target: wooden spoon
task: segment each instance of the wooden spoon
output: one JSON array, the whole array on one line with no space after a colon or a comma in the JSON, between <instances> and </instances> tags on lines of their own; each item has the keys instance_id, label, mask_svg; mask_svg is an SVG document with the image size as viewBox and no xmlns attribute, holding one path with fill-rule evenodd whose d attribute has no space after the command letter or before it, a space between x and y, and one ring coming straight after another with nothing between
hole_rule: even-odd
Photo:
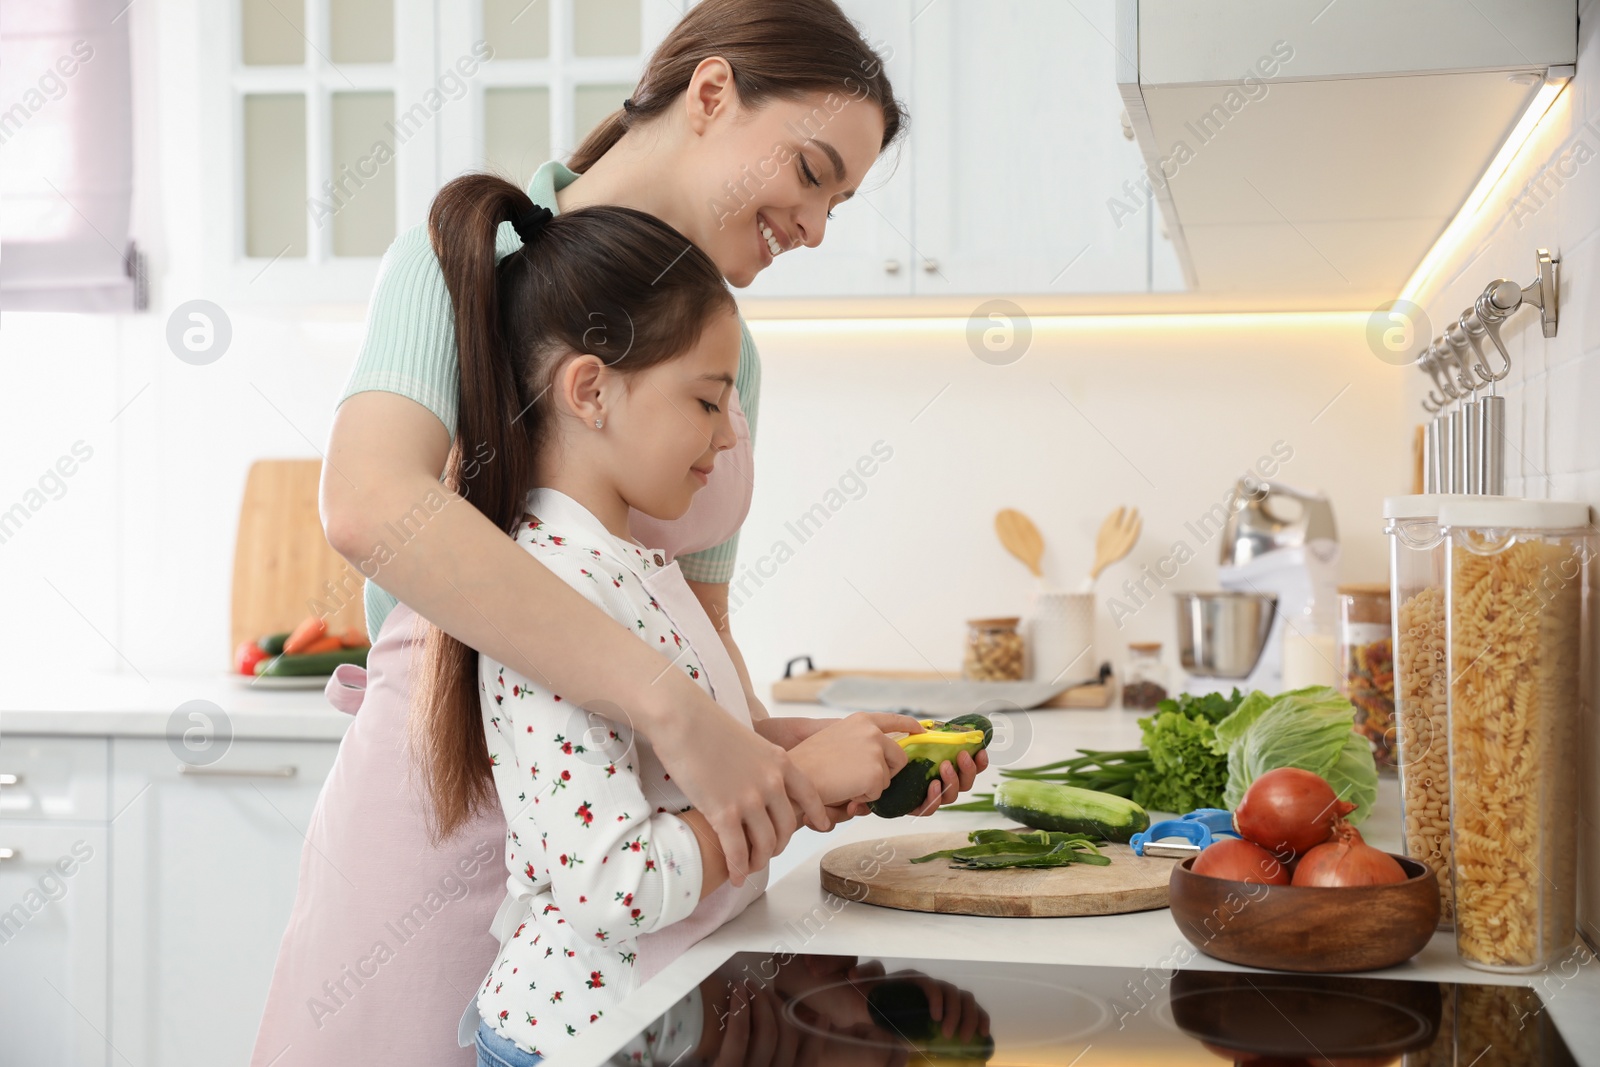
<instances>
[{"instance_id":1,"label":"wooden spoon","mask_svg":"<svg viewBox=\"0 0 1600 1067\"><path fill-rule=\"evenodd\" d=\"M1037 528L1027 516L1015 509L1003 509L995 515L995 529L1003 546L1015 557L1024 563L1036 577L1043 578L1040 562L1044 549L1042 538Z\"/></svg>"},{"instance_id":2,"label":"wooden spoon","mask_svg":"<svg viewBox=\"0 0 1600 1067\"><path fill-rule=\"evenodd\" d=\"M1097 534L1095 549L1095 559L1089 575L1081 590L1085 592L1092 591L1095 580L1106 567L1126 557L1135 545L1142 529L1142 521L1136 508L1119 507L1104 520Z\"/></svg>"}]
</instances>

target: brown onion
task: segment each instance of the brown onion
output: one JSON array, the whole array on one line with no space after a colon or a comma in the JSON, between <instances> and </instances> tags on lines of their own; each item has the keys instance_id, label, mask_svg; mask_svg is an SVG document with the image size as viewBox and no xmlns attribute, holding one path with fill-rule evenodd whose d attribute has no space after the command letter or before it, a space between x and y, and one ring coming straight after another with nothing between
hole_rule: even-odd
<instances>
[{"instance_id":1,"label":"brown onion","mask_svg":"<svg viewBox=\"0 0 1600 1067\"><path fill-rule=\"evenodd\" d=\"M1347 824L1341 824L1334 840L1311 849L1298 861L1291 884L1295 886L1326 887L1345 887L1390 884L1405 881L1407 877L1404 870L1393 857L1365 843L1358 831Z\"/></svg>"},{"instance_id":2,"label":"brown onion","mask_svg":"<svg viewBox=\"0 0 1600 1067\"><path fill-rule=\"evenodd\" d=\"M1216 840L1200 852L1191 863L1193 873L1219 878L1268 885L1289 885L1291 880L1286 869L1273 855L1258 845L1238 838L1224 837Z\"/></svg>"},{"instance_id":3,"label":"brown onion","mask_svg":"<svg viewBox=\"0 0 1600 1067\"><path fill-rule=\"evenodd\" d=\"M1299 768L1285 767L1265 772L1251 784L1234 814L1235 828L1242 836L1285 860L1304 853L1330 839L1335 825L1357 806L1338 799L1331 786L1317 774Z\"/></svg>"}]
</instances>

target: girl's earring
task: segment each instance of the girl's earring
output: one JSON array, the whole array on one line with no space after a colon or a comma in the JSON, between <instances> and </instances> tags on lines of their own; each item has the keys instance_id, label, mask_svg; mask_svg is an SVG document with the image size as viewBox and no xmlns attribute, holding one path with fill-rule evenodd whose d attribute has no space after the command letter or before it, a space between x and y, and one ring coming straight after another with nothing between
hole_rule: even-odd
<instances>
[{"instance_id":1,"label":"girl's earring","mask_svg":"<svg viewBox=\"0 0 1600 1067\"><path fill-rule=\"evenodd\" d=\"M603 426L603 420L599 419L596 419L594 424L596 429L601 429Z\"/></svg>"}]
</instances>

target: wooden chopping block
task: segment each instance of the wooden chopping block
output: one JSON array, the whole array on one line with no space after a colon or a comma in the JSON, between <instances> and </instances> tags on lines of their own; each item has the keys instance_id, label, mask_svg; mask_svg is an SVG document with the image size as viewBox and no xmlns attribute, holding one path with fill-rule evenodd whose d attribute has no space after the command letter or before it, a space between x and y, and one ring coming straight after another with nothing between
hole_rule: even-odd
<instances>
[{"instance_id":1,"label":"wooden chopping block","mask_svg":"<svg viewBox=\"0 0 1600 1067\"><path fill-rule=\"evenodd\" d=\"M309 615L325 613L331 631L353 629L365 635L362 575L325 540L317 502L321 463L320 459L256 460L249 470L240 510L234 557L229 655L241 641L254 640L266 634L291 630Z\"/></svg>"},{"instance_id":2,"label":"wooden chopping block","mask_svg":"<svg viewBox=\"0 0 1600 1067\"><path fill-rule=\"evenodd\" d=\"M965 832L914 834L856 842L830 850L820 861L821 883L826 890L849 900L909 911L1005 917L1055 917L1115 914L1166 908L1172 859L1136 856L1128 846L1112 843L1100 848L1112 861L1108 867L1075 864L1062 868L981 870L954 869L945 858L912 865L910 858L969 844Z\"/></svg>"}]
</instances>

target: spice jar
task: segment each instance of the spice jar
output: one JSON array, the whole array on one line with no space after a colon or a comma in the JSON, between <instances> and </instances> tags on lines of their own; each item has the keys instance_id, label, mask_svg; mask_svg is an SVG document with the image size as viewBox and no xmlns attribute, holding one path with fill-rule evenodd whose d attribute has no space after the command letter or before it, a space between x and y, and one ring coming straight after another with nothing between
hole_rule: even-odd
<instances>
[{"instance_id":1,"label":"spice jar","mask_svg":"<svg viewBox=\"0 0 1600 1067\"><path fill-rule=\"evenodd\" d=\"M969 620L963 666L963 677L970 681L1018 681L1024 677L1024 641L1018 630L1019 616Z\"/></svg>"},{"instance_id":2,"label":"spice jar","mask_svg":"<svg viewBox=\"0 0 1600 1067\"><path fill-rule=\"evenodd\" d=\"M1439 880L1441 893L1440 929L1452 929L1454 924L1454 896L1451 888L1450 785L1445 608L1445 544L1437 521L1440 504L1456 498L1445 493L1385 498L1384 513L1390 544L1391 597L1395 685L1396 756L1399 770L1405 854L1428 864Z\"/></svg>"},{"instance_id":3,"label":"spice jar","mask_svg":"<svg viewBox=\"0 0 1600 1067\"><path fill-rule=\"evenodd\" d=\"M1395 767L1394 684L1390 587L1383 584L1353 583L1339 586L1337 595L1339 619L1336 661L1339 667L1338 688L1355 706L1355 730L1367 738L1379 770L1391 770Z\"/></svg>"},{"instance_id":4,"label":"spice jar","mask_svg":"<svg viewBox=\"0 0 1600 1067\"><path fill-rule=\"evenodd\" d=\"M1144 710L1152 709L1169 694L1163 684L1165 674L1161 661L1161 644L1157 642L1129 642L1122 692L1122 704L1124 708Z\"/></svg>"},{"instance_id":5,"label":"spice jar","mask_svg":"<svg viewBox=\"0 0 1600 1067\"><path fill-rule=\"evenodd\" d=\"M1579 713L1581 706L1588 560L1592 550L1587 504L1484 497L1442 504L1438 521L1446 536L1446 598L1453 880L1457 950L1465 964L1489 971L1530 972L1544 967L1570 946L1576 935Z\"/></svg>"}]
</instances>

